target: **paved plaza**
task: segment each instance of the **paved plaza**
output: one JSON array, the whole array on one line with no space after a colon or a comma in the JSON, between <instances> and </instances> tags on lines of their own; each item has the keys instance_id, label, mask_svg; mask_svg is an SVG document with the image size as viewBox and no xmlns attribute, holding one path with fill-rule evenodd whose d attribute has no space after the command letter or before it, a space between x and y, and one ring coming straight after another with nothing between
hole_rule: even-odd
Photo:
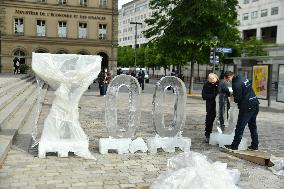
<instances>
[{"instance_id":1,"label":"paved plaza","mask_svg":"<svg viewBox=\"0 0 284 189\"><path fill-rule=\"evenodd\" d=\"M96 86L92 86L92 89L86 92L83 96L80 103L80 121L83 128L90 139L90 150L98 160L86 160L79 157L73 156L66 158L59 158L55 156L49 156L45 159L39 159L36 155L36 149L29 149L29 142L22 137L17 137L0 171L0 188L15 189L27 188L28 189L75 188L79 189L83 188L102 189L131 188L150 185L160 174L166 171L166 167L167 159L181 152L181 151L172 154L161 151L154 155L145 153L140 153L124 155L119 155L115 153L104 155L99 154L98 149L98 142L100 137L108 137L104 119L104 97L100 97ZM281 189L284 185L284 179L275 175L265 167L254 164L237 158L221 152L217 146L210 146L204 143L204 134L205 102L197 96L187 98L186 111L187 118L184 128L183 136L189 137L193 140L191 150L206 155L213 161L221 161L227 163L229 168L236 168L241 172L241 176L239 186L244 189L261 189L265 188L274 189ZM283 104L272 103L273 107L269 109L264 107L261 108L257 121L260 143L260 149L267 149L277 151L284 151L283 129L284 117L284 108ZM142 95L142 105L141 124L137 131L136 135L145 139L155 136L151 115L154 86L153 84L147 84L145 92ZM126 124L128 116L128 94L124 89L119 95L119 100L118 105L119 109L118 114L118 124ZM54 91L48 90L44 102L42 112L40 116L39 122L40 128L43 125L43 121L46 117L51 106ZM165 110L166 123L170 121L172 117L171 114L173 110L171 101L168 101ZM246 128L245 135L250 140L248 128ZM266 102L261 102L261 106L266 106ZM171 98L170 90L167 98ZM31 132L29 127L26 132Z\"/></svg>"}]
</instances>

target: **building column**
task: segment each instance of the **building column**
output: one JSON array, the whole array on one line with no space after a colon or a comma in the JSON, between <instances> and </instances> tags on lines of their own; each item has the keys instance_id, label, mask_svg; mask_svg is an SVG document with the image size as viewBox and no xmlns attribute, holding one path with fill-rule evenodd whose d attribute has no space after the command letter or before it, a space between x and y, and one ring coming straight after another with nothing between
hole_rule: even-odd
<instances>
[{"instance_id":1,"label":"building column","mask_svg":"<svg viewBox=\"0 0 284 189\"><path fill-rule=\"evenodd\" d=\"M257 28L256 31L257 29L256 34L256 39L261 40L262 39L261 32L261 28Z\"/></svg>"},{"instance_id":2,"label":"building column","mask_svg":"<svg viewBox=\"0 0 284 189\"><path fill-rule=\"evenodd\" d=\"M284 44L284 39L283 35L284 31L284 23L283 22L279 22L279 24L277 26L277 33L276 40L276 44Z\"/></svg>"},{"instance_id":3,"label":"building column","mask_svg":"<svg viewBox=\"0 0 284 189\"><path fill-rule=\"evenodd\" d=\"M112 3L112 14L113 12L112 19L112 38L111 53L111 57L109 59L109 67L111 71L112 69L113 75L116 75L117 73L117 55L118 37L118 14L119 16L118 9L118 2L117 0L113 0Z\"/></svg>"}]
</instances>

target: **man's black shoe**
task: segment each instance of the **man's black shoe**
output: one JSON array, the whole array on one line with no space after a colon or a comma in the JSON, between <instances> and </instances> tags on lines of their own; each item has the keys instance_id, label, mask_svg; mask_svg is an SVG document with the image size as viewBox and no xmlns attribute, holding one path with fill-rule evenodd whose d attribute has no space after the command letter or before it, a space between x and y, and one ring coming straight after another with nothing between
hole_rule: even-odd
<instances>
[{"instance_id":1,"label":"man's black shoe","mask_svg":"<svg viewBox=\"0 0 284 189\"><path fill-rule=\"evenodd\" d=\"M231 150L238 150L238 148L234 147L233 147L230 145L224 145L225 148Z\"/></svg>"},{"instance_id":2,"label":"man's black shoe","mask_svg":"<svg viewBox=\"0 0 284 189\"><path fill-rule=\"evenodd\" d=\"M258 147L248 146L248 150L253 150L251 151L258 150Z\"/></svg>"}]
</instances>

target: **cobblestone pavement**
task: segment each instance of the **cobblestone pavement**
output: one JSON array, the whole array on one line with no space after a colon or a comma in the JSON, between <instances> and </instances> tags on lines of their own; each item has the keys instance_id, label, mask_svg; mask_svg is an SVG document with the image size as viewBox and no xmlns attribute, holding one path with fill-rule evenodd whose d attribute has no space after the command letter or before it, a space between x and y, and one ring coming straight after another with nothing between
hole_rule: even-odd
<instances>
[{"instance_id":1,"label":"cobblestone pavement","mask_svg":"<svg viewBox=\"0 0 284 189\"><path fill-rule=\"evenodd\" d=\"M83 128L90 139L90 149L97 159L97 161L91 160L85 160L81 158L72 156L68 158L58 158L55 156L49 156L45 159L40 159L35 157L35 153L27 152L21 149L18 145L22 141L16 141L16 145L13 145L3 166L0 170L0 188L25 188L29 189L68 188L87 188L100 189L133 188L137 186L143 186L151 184L157 176L166 170L167 159L178 153L171 154L160 151L155 155L139 153L126 155L120 155L113 153L106 155L102 155L98 153L98 139L101 137L108 137L104 120L104 97L100 97L97 90L92 90L85 93L80 102L80 120ZM275 189L283 188L284 184L284 179L275 175L265 167L260 166L228 155L219 151L218 147L206 145L203 141L203 136L205 109L204 102L198 97L188 98L186 109L187 118L184 130L183 135L192 138L192 150L206 155L213 161L220 161L228 163L228 168L236 168L240 170L241 174L240 187L247 189L260 189L264 188ZM259 113L258 120L258 126L260 142L260 148L273 150L284 151L283 131L284 113L284 109L271 112L270 110L264 109ZM152 94L154 86L147 84L147 90L142 95L142 114L141 125L137 130L137 136L141 136L145 139L155 135L151 117L151 112ZM121 125L126 123L128 97L127 93L121 92L120 96L118 116L118 121ZM43 121L47 114L52 100L52 91L48 91L39 122L42 126ZM170 100L165 108L166 122L170 120L172 111ZM246 128L245 136L249 138L248 128ZM168 97L171 98L170 91Z\"/></svg>"}]
</instances>

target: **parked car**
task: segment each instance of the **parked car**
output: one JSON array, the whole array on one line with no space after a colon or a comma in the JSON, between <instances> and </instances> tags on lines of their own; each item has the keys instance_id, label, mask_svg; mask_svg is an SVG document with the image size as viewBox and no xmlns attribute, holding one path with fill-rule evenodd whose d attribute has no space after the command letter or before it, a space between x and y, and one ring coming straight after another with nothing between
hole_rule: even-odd
<instances>
[{"instance_id":1,"label":"parked car","mask_svg":"<svg viewBox=\"0 0 284 189\"><path fill-rule=\"evenodd\" d=\"M149 75L146 69L147 68L136 68L136 75L140 70L141 69L144 71L145 75L145 82L148 83L149 83ZM130 74L131 69L129 68L120 68L121 70L121 74L123 74L130 75L131 73Z\"/></svg>"}]
</instances>

